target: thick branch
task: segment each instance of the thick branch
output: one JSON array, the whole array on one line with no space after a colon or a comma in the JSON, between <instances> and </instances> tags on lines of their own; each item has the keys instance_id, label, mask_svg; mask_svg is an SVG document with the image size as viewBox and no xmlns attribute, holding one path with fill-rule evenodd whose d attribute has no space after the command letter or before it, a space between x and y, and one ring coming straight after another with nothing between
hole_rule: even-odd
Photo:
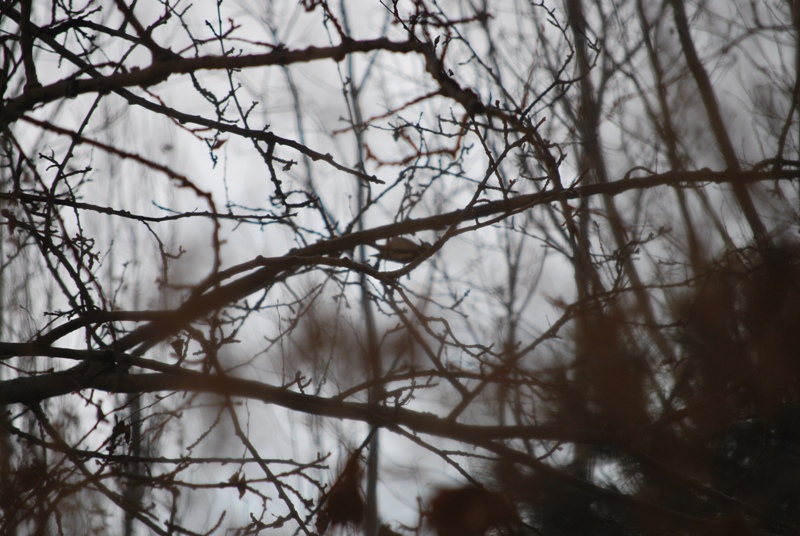
<instances>
[{"instance_id":1,"label":"thick branch","mask_svg":"<svg viewBox=\"0 0 800 536\"><path fill-rule=\"evenodd\" d=\"M377 426L403 426L415 432L476 444L486 441L518 438L525 439L602 444L613 442L613 436L605 432L589 430L580 430L551 426L484 426L468 425L441 418L431 413L423 413L403 408L339 401L330 398L305 394L251 380L213 375L182 369L169 373L145 373L137 374L121 373L110 360L107 365L95 362L83 364L67 371L10 380L0 383L0 405L19 403L31 403L82 389L96 389L114 393L144 393L184 391L205 393L258 400L294 411L325 417L360 421Z\"/></svg>"}]
</instances>

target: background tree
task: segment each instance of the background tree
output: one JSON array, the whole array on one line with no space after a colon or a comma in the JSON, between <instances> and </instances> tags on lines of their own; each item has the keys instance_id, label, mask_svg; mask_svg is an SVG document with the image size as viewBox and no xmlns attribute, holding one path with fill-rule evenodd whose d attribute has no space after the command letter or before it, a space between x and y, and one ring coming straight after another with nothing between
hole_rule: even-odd
<instances>
[{"instance_id":1,"label":"background tree","mask_svg":"<svg viewBox=\"0 0 800 536\"><path fill-rule=\"evenodd\" d=\"M798 534L800 368L797 214L800 5L797 1L431 2L278 2L39 4L24 0L0 4L1 73L0 402L4 408L0 441L0 534L23 534L402 533L475 534Z\"/></svg>"}]
</instances>

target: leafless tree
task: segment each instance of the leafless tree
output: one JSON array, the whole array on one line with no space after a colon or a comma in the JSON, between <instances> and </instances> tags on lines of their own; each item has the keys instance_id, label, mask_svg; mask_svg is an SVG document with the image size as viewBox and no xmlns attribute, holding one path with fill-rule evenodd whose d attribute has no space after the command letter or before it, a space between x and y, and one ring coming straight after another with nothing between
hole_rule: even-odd
<instances>
[{"instance_id":1,"label":"leafless tree","mask_svg":"<svg viewBox=\"0 0 800 536\"><path fill-rule=\"evenodd\" d=\"M0 225L0 534L440 534L800 534L800 253L797 182L800 177L800 3L796 0L434 1L277 1L40 3L9 0L1 3Z\"/></svg>"}]
</instances>

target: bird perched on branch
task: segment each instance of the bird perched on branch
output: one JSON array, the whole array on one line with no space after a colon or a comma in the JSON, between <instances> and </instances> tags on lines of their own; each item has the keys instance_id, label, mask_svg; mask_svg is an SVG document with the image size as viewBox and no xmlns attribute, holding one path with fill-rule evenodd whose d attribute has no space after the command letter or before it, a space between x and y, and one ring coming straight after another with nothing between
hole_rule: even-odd
<instances>
[{"instance_id":1,"label":"bird perched on branch","mask_svg":"<svg viewBox=\"0 0 800 536\"><path fill-rule=\"evenodd\" d=\"M411 262L431 247L431 244L425 242L417 243L410 239L403 237L395 237L388 239L384 245L370 244L380 252L372 257L406 264Z\"/></svg>"}]
</instances>

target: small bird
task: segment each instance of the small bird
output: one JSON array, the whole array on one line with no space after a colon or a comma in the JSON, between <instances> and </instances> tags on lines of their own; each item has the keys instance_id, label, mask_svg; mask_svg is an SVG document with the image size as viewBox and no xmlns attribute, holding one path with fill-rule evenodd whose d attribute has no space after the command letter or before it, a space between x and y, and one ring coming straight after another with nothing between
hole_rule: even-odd
<instances>
[{"instance_id":1,"label":"small bird","mask_svg":"<svg viewBox=\"0 0 800 536\"><path fill-rule=\"evenodd\" d=\"M419 244L407 238L401 237L389 238L384 245L370 244L380 252L372 257L406 264L411 262L431 247L431 244L423 241Z\"/></svg>"}]
</instances>

